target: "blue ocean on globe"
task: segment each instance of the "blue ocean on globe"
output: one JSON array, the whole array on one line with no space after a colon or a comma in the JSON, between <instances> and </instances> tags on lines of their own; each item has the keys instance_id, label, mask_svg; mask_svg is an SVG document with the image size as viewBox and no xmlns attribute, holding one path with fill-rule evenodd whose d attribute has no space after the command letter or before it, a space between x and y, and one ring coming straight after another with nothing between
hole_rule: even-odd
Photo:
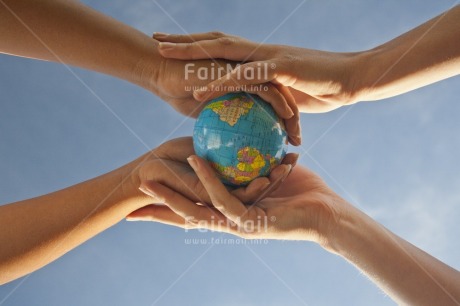
<instances>
[{"instance_id":1,"label":"blue ocean on globe","mask_svg":"<svg viewBox=\"0 0 460 306\"><path fill-rule=\"evenodd\" d=\"M231 93L212 100L206 104L196 121L193 136L194 149L197 155L209 161L210 165L215 169L223 183L232 186L244 186L256 178L262 176L268 176L271 170L280 163L286 154L287 146L287 134L283 122L274 111L271 105L264 101L259 96L242 92L237 93Z\"/></svg>"}]
</instances>

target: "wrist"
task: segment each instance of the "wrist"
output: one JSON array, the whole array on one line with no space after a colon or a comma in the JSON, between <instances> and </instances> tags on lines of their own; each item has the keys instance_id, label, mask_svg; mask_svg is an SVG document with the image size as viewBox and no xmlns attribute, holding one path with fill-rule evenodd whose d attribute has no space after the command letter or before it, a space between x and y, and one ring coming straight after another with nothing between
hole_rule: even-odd
<instances>
[{"instance_id":1,"label":"wrist","mask_svg":"<svg viewBox=\"0 0 460 306\"><path fill-rule=\"evenodd\" d=\"M350 59L348 70L349 74L349 82L347 85L351 93L351 96L354 102L377 100L376 96L376 92L378 92L379 84L382 78L385 77L385 70L388 69L385 59L384 52L379 48L377 48L354 53Z\"/></svg>"},{"instance_id":2,"label":"wrist","mask_svg":"<svg viewBox=\"0 0 460 306\"><path fill-rule=\"evenodd\" d=\"M146 154L137 159L113 171L118 172L119 180L119 203L123 203L123 206L129 207L128 213L151 203L151 198L144 194L139 188L141 184L139 173L140 168L143 163L146 159Z\"/></svg>"},{"instance_id":3,"label":"wrist","mask_svg":"<svg viewBox=\"0 0 460 306\"><path fill-rule=\"evenodd\" d=\"M308 197L304 201L303 205L304 212L299 216L302 216L302 240L312 241L318 244L325 249L336 254L342 240L340 235L343 230L350 222L353 223L354 217L352 216L355 208L331 190L322 189L320 194Z\"/></svg>"},{"instance_id":4,"label":"wrist","mask_svg":"<svg viewBox=\"0 0 460 306\"><path fill-rule=\"evenodd\" d=\"M327 244L322 246L327 250L348 259L355 253L357 248L364 247L366 240L373 237L372 233L373 229L370 223L374 221L367 216L367 215L348 203L344 202L342 206L343 210L333 228L328 234L327 239Z\"/></svg>"},{"instance_id":5,"label":"wrist","mask_svg":"<svg viewBox=\"0 0 460 306\"><path fill-rule=\"evenodd\" d=\"M343 59L341 67L342 67L340 75L342 82L342 95L347 105L348 104L353 104L358 102L367 100L367 97L371 88L367 81L367 74L372 66L373 54L369 51L360 51L362 52L345 53Z\"/></svg>"},{"instance_id":6,"label":"wrist","mask_svg":"<svg viewBox=\"0 0 460 306\"><path fill-rule=\"evenodd\" d=\"M347 202L331 190L322 190L321 194L315 195L313 201L311 198L304 203L305 210L303 227L306 234L304 237L305 240L310 240L317 243L326 250L339 255L343 249L344 244L347 240L348 236L352 233L355 228L359 229L360 217L360 211Z\"/></svg>"},{"instance_id":7,"label":"wrist","mask_svg":"<svg viewBox=\"0 0 460 306\"><path fill-rule=\"evenodd\" d=\"M164 60L158 51L158 43L156 40L149 38L150 42L145 43L148 45L143 48L145 50L139 50L136 60L131 71L131 78L130 82L135 84L145 89L154 93L157 93L159 73L161 67Z\"/></svg>"}]
</instances>

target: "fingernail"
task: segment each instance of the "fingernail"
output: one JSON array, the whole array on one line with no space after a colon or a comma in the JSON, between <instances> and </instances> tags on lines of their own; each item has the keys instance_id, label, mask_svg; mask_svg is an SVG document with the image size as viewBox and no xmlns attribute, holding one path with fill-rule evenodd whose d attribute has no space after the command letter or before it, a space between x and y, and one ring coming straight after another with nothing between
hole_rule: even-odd
<instances>
[{"instance_id":1,"label":"fingernail","mask_svg":"<svg viewBox=\"0 0 460 306\"><path fill-rule=\"evenodd\" d=\"M199 88L194 91L194 95L197 97L201 97L205 94L206 94L208 90L206 86L204 86Z\"/></svg>"},{"instance_id":2,"label":"fingernail","mask_svg":"<svg viewBox=\"0 0 460 306\"><path fill-rule=\"evenodd\" d=\"M142 219L134 217L126 217L125 220L130 222L133 221L142 221Z\"/></svg>"},{"instance_id":3,"label":"fingernail","mask_svg":"<svg viewBox=\"0 0 460 306\"><path fill-rule=\"evenodd\" d=\"M175 43L165 42L160 42L159 45L159 49L164 50L168 50L175 49L173 48L177 45Z\"/></svg>"},{"instance_id":4,"label":"fingernail","mask_svg":"<svg viewBox=\"0 0 460 306\"><path fill-rule=\"evenodd\" d=\"M198 165L195 159L191 156L187 158L187 160L192 168L196 171L198 170Z\"/></svg>"},{"instance_id":5,"label":"fingernail","mask_svg":"<svg viewBox=\"0 0 460 306\"><path fill-rule=\"evenodd\" d=\"M155 192L148 188L144 185L141 185L138 189L147 195L154 198L158 198L158 196Z\"/></svg>"},{"instance_id":6,"label":"fingernail","mask_svg":"<svg viewBox=\"0 0 460 306\"><path fill-rule=\"evenodd\" d=\"M288 119L293 117L294 116L294 112L289 108L287 106L288 118Z\"/></svg>"},{"instance_id":7,"label":"fingernail","mask_svg":"<svg viewBox=\"0 0 460 306\"><path fill-rule=\"evenodd\" d=\"M281 180L282 183L288 176L292 170L292 165L290 164L288 164L285 171L282 179Z\"/></svg>"},{"instance_id":8,"label":"fingernail","mask_svg":"<svg viewBox=\"0 0 460 306\"><path fill-rule=\"evenodd\" d=\"M301 137L299 136L295 136L296 141L298 145L301 145L302 141Z\"/></svg>"},{"instance_id":9,"label":"fingernail","mask_svg":"<svg viewBox=\"0 0 460 306\"><path fill-rule=\"evenodd\" d=\"M153 37L164 37L169 36L169 34L161 32L154 32L153 35Z\"/></svg>"},{"instance_id":10,"label":"fingernail","mask_svg":"<svg viewBox=\"0 0 460 306\"><path fill-rule=\"evenodd\" d=\"M193 94L194 98L199 101L201 100L202 96L202 94L196 91L194 91Z\"/></svg>"},{"instance_id":11,"label":"fingernail","mask_svg":"<svg viewBox=\"0 0 460 306\"><path fill-rule=\"evenodd\" d=\"M301 137L302 131L301 127L300 122L297 122L297 133L296 137L298 138L299 146L301 143Z\"/></svg>"},{"instance_id":12,"label":"fingernail","mask_svg":"<svg viewBox=\"0 0 460 306\"><path fill-rule=\"evenodd\" d=\"M301 137L296 135L290 137L291 143L295 146L299 146L301 143Z\"/></svg>"},{"instance_id":13,"label":"fingernail","mask_svg":"<svg viewBox=\"0 0 460 306\"><path fill-rule=\"evenodd\" d=\"M292 168L291 169L291 173L292 171L292 170L296 165L299 157L299 154L297 153L293 153L295 154L295 158L293 162L291 164Z\"/></svg>"}]
</instances>

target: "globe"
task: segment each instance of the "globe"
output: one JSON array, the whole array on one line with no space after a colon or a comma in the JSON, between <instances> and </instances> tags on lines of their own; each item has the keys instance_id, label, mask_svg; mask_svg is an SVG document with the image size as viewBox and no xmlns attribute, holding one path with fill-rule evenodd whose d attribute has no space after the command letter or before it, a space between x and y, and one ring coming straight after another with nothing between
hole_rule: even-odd
<instances>
[{"instance_id":1,"label":"globe","mask_svg":"<svg viewBox=\"0 0 460 306\"><path fill-rule=\"evenodd\" d=\"M237 93L231 93L209 101L199 115L194 126L193 139L195 153L208 161L215 170L223 183L230 186L245 186L257 177L268 176L270 172L285 156L287 148L287 134L283 122L276 114L271 105L264 101L259 96L242 92Z\"/></svg>"}]
</instances>

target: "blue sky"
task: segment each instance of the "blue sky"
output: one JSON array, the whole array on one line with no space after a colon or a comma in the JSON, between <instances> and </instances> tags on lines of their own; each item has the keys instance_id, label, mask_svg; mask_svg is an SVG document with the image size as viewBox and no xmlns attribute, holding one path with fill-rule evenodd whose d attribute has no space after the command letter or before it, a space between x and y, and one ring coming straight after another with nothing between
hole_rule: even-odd
<instances>
[{"instance_id":1,"label":"blue sky","mask_svg":"<svg viewBox=\"0 0 460 306\"><path fill-rule=\"evenodd\" d=\"M34 273L24 281L18 280L0 287L0 305L352 305L391 305L395 304L356 269L338 257L328 253L312 243L272 241L266 243L233 245L212 243L211 239L228 239L232 236L183 230L152 223L121 222L53 263ZM300 163L316 171L342 196L399 235L459 270L460 255L459 226L460 181L458 157L460 150L458 131L460 127L459 81L457 77L397 97L377 102L359 104L329 113L302 115L304 147L296 151L305 152ZM62 65L0 55L0 203L4 204L54 191L112 170L144 153L147 149L107 108ZM114 1L86 0L87 4L149 34L155 31L177 33L219 30L260 41L336 51L358 51L376 46L410 29L449 8L455 1L297 1L164 1L118 0ZM156 147L180 124L170 138L192 134L193 120L184 118L155 96L128 83L97 73L71 68L150 148ZM186 245L187 238L206 238L207 245Z\"/></svg>"}]
</instances>

